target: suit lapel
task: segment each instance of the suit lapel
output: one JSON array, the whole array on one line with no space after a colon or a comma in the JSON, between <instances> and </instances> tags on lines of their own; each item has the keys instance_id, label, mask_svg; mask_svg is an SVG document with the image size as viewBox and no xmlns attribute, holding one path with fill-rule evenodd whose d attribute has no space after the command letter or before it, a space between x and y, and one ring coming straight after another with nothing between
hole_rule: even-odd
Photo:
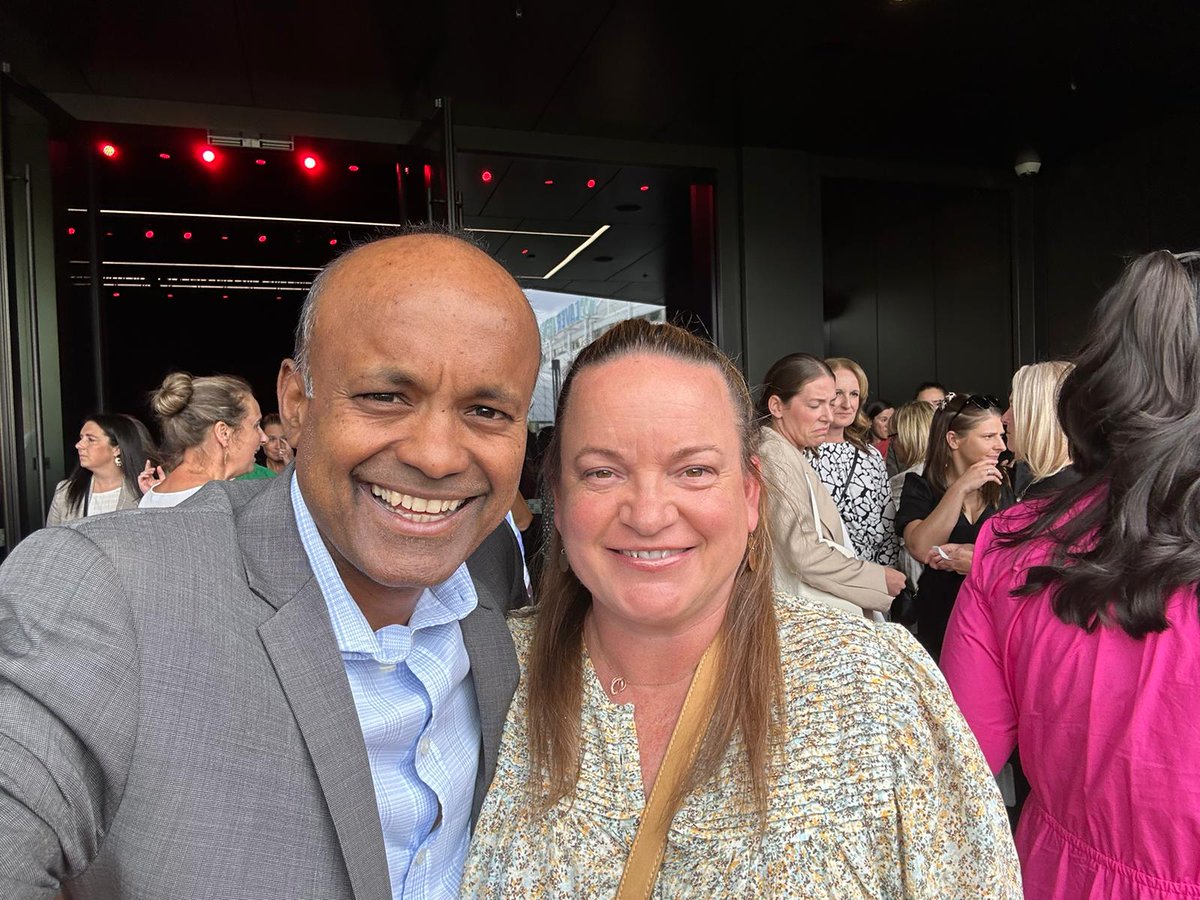
<instances>
[{"instance_id":1,"label":"suit lapel","mask_svg":"<svg viewBox=\"0 0 1200 900\"><path fill-rule=\"evenodd\" d=\"M257 629L309 752L334 825L356 899L391 897L389 873L372 777L357 712L324 598L309 565L296 526L290 495L290 468L235 514L250 589L277 608L277 613Z\"/></svg>"},{"instance_id":2,"label":"suit lapel","mask_svg":"<svg viewBox=\"0 0 1200 900\"><path fill-rule=\"evenodd\" d=\"M461 621L463 640L470 659L472 676L481 723L482 748L472 812L472 823L476 820L486 791L494 775L502 733L509 705L519 679L519 670L515 652L505 619L509 598L504 587L505 580L490 552L497 537L492 535L468 563L478 600L477 608ZM508 545L498 541L499 546L507 551ZM509 527L501 523L501 530Z\"/></svg>"}]
</instances>

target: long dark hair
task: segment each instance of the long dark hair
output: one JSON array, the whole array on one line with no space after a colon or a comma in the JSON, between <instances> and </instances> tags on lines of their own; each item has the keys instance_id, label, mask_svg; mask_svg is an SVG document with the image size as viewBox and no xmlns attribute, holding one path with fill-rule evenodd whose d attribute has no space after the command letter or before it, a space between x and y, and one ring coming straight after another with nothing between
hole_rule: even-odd
<instances>
[{"instance_id":1,"label":"long dark hair","mask_svg":"<svg viewBox=\"0 0 1200 900\"><path fill-rule=\"evenodd\" d=\"M1113 622L1134 638L1166 630L1165 602L1178 587L1200 583L1200 351L1197 295L1200 254L1175 255L1159 250L1133 260L1100 302L1075 367L1060 387L1058 412L1080 480L1048 502L1024 528L998 534L999 546L1012 546L1036 537L1048 538L1054 545L1049 563L1031 568L1018 594L1031 595L1049 588L1056 616L1089 632Z\"/></svg>"},{"instance_id":2,"label":"long dark hair","mask_svg":"<svg viewBox=\"0 0 1200 900\"><path fill-rule=\"evenodd\" d=\"M148 458L157 462L157 452L148 429L140 420L125 414L97 414L86 417L84 423L93 422L105 433L111 444L119 453L125 490L135 498L140 497L137 477ZM92 476L91 471L77 465L68 479L67 492L67 507L71 510L81 510L88 494Z\"/></svg>"},{"instance_id":3,"label":"long dark hair","mask_svg":"<svg viewBox=\"0 0 1200 900\"><path fill-rule=\"evenodd\" d=\"M772 586L772 564L764 488L759 498L759 525L748 541L748 555L737 574L723 625L725 637L719 696L700 748L671 802L672 816L686 795L715 775L730 745L742 753L744 784L762 821L766 812L769 777L782 725L783 682ZM585 617L593 602L589 591L570 568L556 565L564 545L556 527L551 534L537 594L537 618L527 674L529 699L530 786L543 809L572 792L579 778L579 741L583 687L580 657ZM753 459L759 433L748 388L739 371L718 348L677 326L634 319L619 323L581 351L573 363L558 397L555 429L542 464L544 484L555 489L561 481L561 446L564 427L568 429L572 387L579 373L608 361L636 354L671 358L718 370L725 381L739 431L744 472L748 478L759 478Z\"/></svg>"}]
</instances>

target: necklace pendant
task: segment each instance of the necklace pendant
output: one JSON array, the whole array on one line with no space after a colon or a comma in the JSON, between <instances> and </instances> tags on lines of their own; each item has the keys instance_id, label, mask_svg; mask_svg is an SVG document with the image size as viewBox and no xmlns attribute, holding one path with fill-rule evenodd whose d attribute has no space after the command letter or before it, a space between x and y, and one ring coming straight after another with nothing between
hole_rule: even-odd
<instances>
[{"instance_id":1,"label":"necklace pendant","mask_svg":"<svg viewBox=\"0 0 1200 900\"><path fill-rule=\"evenodd\" d=\"M620 676L616 676L611 680L609 690L610 694L614 696L624 691L627 686L626 680Z\"/></svg>"}]
</instances>

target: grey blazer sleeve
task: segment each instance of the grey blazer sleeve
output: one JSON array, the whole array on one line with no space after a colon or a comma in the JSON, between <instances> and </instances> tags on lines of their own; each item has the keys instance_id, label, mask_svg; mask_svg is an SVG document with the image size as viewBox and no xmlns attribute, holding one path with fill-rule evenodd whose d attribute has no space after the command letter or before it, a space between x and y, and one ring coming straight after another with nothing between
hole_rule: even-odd
<instances>
[{"instance_id":1,"label":"grey blazer sleeve","mask_svg":"<svg viewBox=\"0 0 1200 900\"><path fill-rule=\"evenodd\" d=\"M136 737L138 671L134 628L112 565L91 541L69 528L54 528L37 532L22 543L0 569L0 896L7 898L52 898L61 883L82 873L95 857L120 804Z\"/></svg>"}]
</instances>

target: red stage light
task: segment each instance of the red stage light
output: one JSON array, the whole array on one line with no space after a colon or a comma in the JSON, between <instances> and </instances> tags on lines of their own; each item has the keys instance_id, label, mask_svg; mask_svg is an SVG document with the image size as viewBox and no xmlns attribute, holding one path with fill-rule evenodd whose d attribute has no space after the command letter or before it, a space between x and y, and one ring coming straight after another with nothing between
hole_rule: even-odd
<instances>
[{"instance_id":1,"label":"red stage light","mask_svg":"<svg viewBox=\"0 0 1200 900\"><path fill-rule=\"evenodd\" d=\"M359 171L359 167L356 165L349 165L347 170L351 172L355 172Z\"/></svg>"},{"instance_id":2,"label":"red stage light","mask_svg":"<svg viewBox=\"0 0 1200 900\"><path fill-rule=\"evenodd\" d=\"M261 166L267 165L266 164L266 160L261 158L255 160L255 164Z\"/></svg>"},{"instance_id":3,"label":"red stage light","mask_svg":"<svg viewBox=\"0 0 1200 900\"><path fill-rule=\"evenodd\" d=\"M586 183L586 188L593 189L596 185L595 179L588 179Z\"/></svg>"},{"instance_id":4,"label":"red stage light","mask_svg":"<svg viewBox=\"0 0 1200 900\"><path fill-rule=\"evenodd\" d=\"M549 186L554 184L554 180L552 179L545 179L544 184Z\"/></svg>"},{"instance_id":5,"label":"red stage light","mask_svg":"<svg viewBox=\"0 0 1200 900\"><path fill-rule=\"evenodd\" d=\"M169 299L173 299L173 294L171 293L169 293L165 296Z\"/></svg>"},{"instance_id":6,"label":"red stage light","mask_svg":"<svg viewBox=\"0 0 1200 900\"><path fill-rule=\"evenodd\" d=\"M185 231L182 235L183 239L188 240L192 239L193 233L189 231Z\"/></svg>"},{"instance_id":7,"label":"red stage light","mask_svg":"<svg viewBox=\"0 0 1200 900\"><path fill-rule=\"evenodd\" d=\"M643 185L640 187L640 191L645 192L646 192L650 189L649 185Z\"/></svg>"},{"instance_id":8,"label":"red stage light","mask_svg":"<svg viewBox=\"0 0 1200 900\"><path fill-rule=\"evenodd\" d=\"M265 243L267 240L267 236L264 234L260 234L257 239L259 243Z\"/></svg>"},{"instance_id":9,"label":"red stage light","mask_svg":"<svg viewBox=\"0 0 1200 900\"><path fill-rule=\"evenodd\" d=\"M103 143L100 149L102 154L106 157L111 159L116 157L118 154L118 150L116 146L110 143Z\"/></svg>"},{"instance_id":10,"label":"red stage light","mask_svg":"<svg viewBox=\"0 0 1200 900\"><path fill-rule=\"evenodd\" d=\"M154 238L155 234L153 230L148 230L145 232L145 236L148 240Z\"/></svg>"},{"instance_id":11,"label":"red stage light","mask_svg":"<svg viewBox=\"0 0 1200 900\"><path fill-rule=\"evenodd\" d=\"M403 170L406 175L410 173L410 170L408 166L405 166Z\"/></svg>"},{"instance_id":12,"label":"red stage light","mask_svg":"<svg viewBox=\"0 0 1200 900\"><path fill-rule=\"evenodd\" d=\"M336 239L330 239L328 243L332 246L338 244L338 240L335 238Z\"/></svg>"},{"instance_id":13,"label":"red stage light","mask_svg":"<svg viewBox=\"0 0 1200 900\"><path fill-rule=\"evenodd\" d=\"M318 162L317 158L311 154L303 157L302 162L304 168L311 171L317 168Z\"/></svg>"},{"instance_id":14,"label":"red stage light","mask_svg":"<svg viewBox=\"0 0 1200 900\"><path fill-rule=\"evenodd\" d=\"M215 162L217 158L215 151L210 148L204 148L200 154L201 160L208 164L211 164Z\"/></svg>"},{"instance_id":15,"label":"red stage light","mask_svg":"<svg viewBox=\"0 0 1200 900\"><path fill-rule=\"evenodd\" d=\"M522 256L527 256L529 252L528 248L524 248L520 251Z\"/></svg>"},{"instance_id":16,"label":"red stage light","mask_svg":"<svg viewBox=\"0 0 1200 900\"><path fill-rule=\"evenodd\" d=\"M229 239L227 235L222 235L221 238L221 240L226 241Z\"/></svg>"},{"instance_id":17,"label":"red stage light","mask_svg":"<svg viewBox=\"0 0 1200 900\"><path fill-rule=\"evenodd\" d=\"M485 169L481 174L481 180L485 183L490 183L493 179L493 173Z\"/></svg>"},{"instance_id":18,"label":"red stage light","mask_svg":"<svg viewBox=\"0 0 1200 900\"><path fill-rule=\"evenodd\" d=\"M120 293L116 291L115 290L112 294L113 298L118 298L120 297Z\"/></svg>"},{"instance_id":19,"label":"red stage light","mask_svg":"<svg viewBox=\"0 0 1200 900\"><path fill-rule=\"evenodd\" d=\"M222 299L228 299L229 295L227 294L223 294L222 297Z\"/></svg>"},{"instance_id":20,"label":"red stage light","mask_svg":"<svg viewBox=\"0 0 1200 900\"><path fill-rule=\"evenodd\" d=\"M166 160L171 158L169 153L163 152L159 153L159 158L162 159Z\"/></svg>"},{"instance_id":21,"label":"red stage light","mask_svg":"<svg viewBox=\"0 0 1200 900\"><path fill-rule=\"evenodd\" d=\"M68 227L67 231L68 235L73 235L76 233L76 229L73 227Z\"/></svg>"}]
</instances>

